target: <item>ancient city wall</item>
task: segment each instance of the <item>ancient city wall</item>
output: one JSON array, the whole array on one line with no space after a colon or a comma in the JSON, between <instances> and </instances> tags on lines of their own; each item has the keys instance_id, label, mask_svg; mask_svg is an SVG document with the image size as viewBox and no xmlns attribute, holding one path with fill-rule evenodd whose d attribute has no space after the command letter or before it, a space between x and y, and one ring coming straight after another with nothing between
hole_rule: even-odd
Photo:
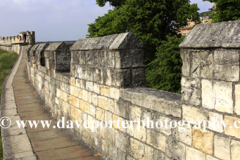
<instances>
[{"instance_id":1,"label":"ancient city wall","mask_svg":"<svg viewBox=\"0 0 240 160\"><path fill-rule=\"evenodd\" d=\"M29 78L39 93L50 113L60 121L64 116L66 120L91 121L95 120L102 121L137 121L142 120L146 125L151 120L156 121L169 119L177 121L184 120L190 122L184 124L185 129L181 128L153 128L145 126L139 133L137 123L131 127L125 127L114 124L110 127L104 128L99 128L92 132L91 128L93 124L89 123L87 128L81 124L79 128L71 129L72 134L77 137L102 154L104 158L109 158L114 160L123 159L132 160L137 159L141 160L162 159L166 160L170 159L189 160L195 159L208 160L224 159L229 160L237 160L240 156L240 130L229 126L234 126L234 121L240 120L240 86L239 82L240 38L239 21L233 22L224 22L216 24L197 25L180 45L183 63L182 72L182 94L177 94L145 87L144 53L142 43L131 33L117 34L98 38L80 39L69 48L64 42L54 43L36 44L28 47L28 61L27 65ZM208 127L204 130L196 127L196 120L213 122L215 120L229 121L226 129L221 128Z\"/></svg>"},{"instance_id":2,"label":"ancient city wall","mask_svg":"<svg viewBox=\"0 0 240 160\"><path fill-rule=\"evenodd\" d=\"M25 45L29 44L33 45L35 42L35 32L33 31L31 32L27 31L25 32L20 32L20 34L16 36L2 37L0 37L0 49L4 49L3 50L16 52L18 55L20 52L21 45ZM23 40L20 41L20 35L22 38L24 33L26 33L27 37L26 36L26 40L25 44Z\"/></svg>"}]
</instances>

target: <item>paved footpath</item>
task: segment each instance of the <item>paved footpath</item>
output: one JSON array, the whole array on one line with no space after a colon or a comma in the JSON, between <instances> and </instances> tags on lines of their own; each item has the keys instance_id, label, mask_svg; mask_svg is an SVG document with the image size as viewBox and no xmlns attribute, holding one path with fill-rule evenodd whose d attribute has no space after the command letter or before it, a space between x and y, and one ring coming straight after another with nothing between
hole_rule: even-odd
<instances>
[{"instance_id":1,"label":"paved footpath","mask_svg":"<svg viewBox=\"0 0 240 160\"><path fill-rule=\"evenodd\" d=\"M100 160L100 157L95 157L93 151L86 146L82 145L78 142L74 141L68 134L64 132L59 129L42 129L44 128L31 129L30 127L26 127L26 132L32 146L34 152L40 160L55 159L59 160L62 159L66 159L89 160ZM43 104L38 96L37 92L29 80L27 74L26 62L27 58L25 46L22 49L22 58L20 62L19 67L17 71L13 80L13 86L16 104L18 113L22 120L52 120L52 124L56 125L58 123L54 119L49 116L47 112L43 108Z\"/></svg>"}]
</instances>

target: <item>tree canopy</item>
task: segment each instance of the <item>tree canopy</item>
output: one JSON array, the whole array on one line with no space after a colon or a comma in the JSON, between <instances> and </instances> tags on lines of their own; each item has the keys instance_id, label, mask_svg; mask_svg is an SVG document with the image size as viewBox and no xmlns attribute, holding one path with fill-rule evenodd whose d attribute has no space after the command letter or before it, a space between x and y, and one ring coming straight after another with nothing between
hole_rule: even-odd
<instances>
[{"instance_id":1,"label":"tree canopy","mask_svg":"<svg viewBox=\"0 0 240 160\"><path fill-rule=\"evenodd\" d=\"M96 3L101 7L105 6L105 5L108 1L110 5L115 7L120 6L123 4L124 4L125 0L96 0Z\"/></svg>"},{"instance_id":2,"label":"tree canopy","mask_svg":"<svg viewBox=\"0 0 240 160\"><path fill-rule=\"evenodd\" d=\"M180 93L181 91L181 81L182 73L181 75L182 67L182 60L180 56L180 50L179 46L182 41L183 41L184 37L185 36L183 36L179 38L176 36L172 36L174 37L167 36L167 40L166 41L162 41L161 45L157 48L156 57L156 59L151 62L147 65L146 76L148 84L148 87L165 90L168 91Z\"/></svg>"},{"instance_id":3,"label":"tree canopy","mask_svg":"<svg viewBox=\"0 0 240 160\"><path fill-rule=\"evenodd\" d=\"M155 56L156 48L160 45L162 40L166 40L166 36L169 35L173 36L177 34L179 28L186 25L188 19L196 21L200 21L199 18L198 8L196 4L190 5L189 0L130 0L121 1L121 7L117 7L110 11L102 17L98 17L95 22L89 25L88 33L87 37L97 37L112 34L126 32L132 32L144 43L145 53L145 60L146 64L150 62L156 58Z\"/></svg>"},{"instance_id":4,"label":"tree canopy","mask_svg":"<svg viewBox=\"0 0 240 160\"><path fill-rule=\"evenodd\" d=\"M240 1L238 0L202 0L205 1L213 2L217 5L216 6L213 13L209 15L212 20L212 23L220 22L224 21L239 20L240 20Z\"/></svg>"}]
</instances>

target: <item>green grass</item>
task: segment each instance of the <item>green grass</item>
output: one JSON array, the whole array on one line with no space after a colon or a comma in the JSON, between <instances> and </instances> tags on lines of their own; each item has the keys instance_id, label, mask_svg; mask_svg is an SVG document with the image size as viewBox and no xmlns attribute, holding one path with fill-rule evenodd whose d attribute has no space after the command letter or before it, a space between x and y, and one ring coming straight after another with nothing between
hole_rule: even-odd
<instances>
[{"instance_id":1,"label":"green grass","mask_svg":"<svg viewBox=\"0 0 240 160\"><path fill-rule=\"evenodd\" d=\"M2 92L2 86L4 82L5 79L9 73L14 64L18 57L18 54L14 52L8 52L1 49L0 50L0 96ZM0 137L0 159L3 159L2 142L2 138ZM0 130L0 135L1 137L1 128ZM1 100L1 95L0 97L0 102Z\"/></svg>"}]
</instances>

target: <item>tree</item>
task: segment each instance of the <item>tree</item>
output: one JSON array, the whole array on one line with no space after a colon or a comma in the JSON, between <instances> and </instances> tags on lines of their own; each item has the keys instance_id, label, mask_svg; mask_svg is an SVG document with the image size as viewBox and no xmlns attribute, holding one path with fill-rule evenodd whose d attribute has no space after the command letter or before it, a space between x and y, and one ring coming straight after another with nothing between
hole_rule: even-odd
<instances>
[{"instance_id":1,"label":"tree","mask_svg":"<svg viewBox=\"0 0 240 160\"><path fill-rule=\"evenodd\" d=\"M169 35L173 36L177 34L179 28L186 25L188 19L195 21L199 21L199 13L197 12L198 8L196 4L192 5L189 4L189 0L130 0L126 0L124 4L119 7L114 8L114 9L103 16L96 19L94 23L89 24L88 35L86 36L91 37L102 36L110 34L125 32L127 31L132 32L144 43L145 55L145 63L147 64L155 59L156 48L160 45L162 40L166 40L166 36Z\"/></svg>"},{"instance_id":2,"label":"tree","mask_svg":"<svg viewBox=\"0 0 240 160\"><path fill-rule=\"evenodd\" d=\"M184 37L184 36L180 37L174 36L173 37L167 36L167 40L166 41L162 41L160 46L157 49L156 55L156 59L147 65L146 76L148 84L148 87L179 93L181 92L181 77L182 77L181 73L182 61L180 55L180 51L179 44L183 41Z\"/></svg>"},{"instance_id":3,"label":"tree","mask_svg":"<svg viewBox=\"0 0 240 160\"><path fill-rule=\"evenodd\" d=\"M240 20L240 1L238 0L202 0L205 1L213 2L217 5L216 6L213 13L209 15L212 20L212 23L215 23L225 21L229 21Z\"/></svg>"},{"instance_id":4,"label":"tree","mask_svg":"<svg viewBox=\"0 0 240 160\"><path fill-rule=\"evenodd\" d=\"M105 6L105 5L108 1L110 5L115 7L119 6L118 7L122 5L123 3L124 5L125 0L96 0L96 3L101 7Z\"/></svg>"}]
</instances>

